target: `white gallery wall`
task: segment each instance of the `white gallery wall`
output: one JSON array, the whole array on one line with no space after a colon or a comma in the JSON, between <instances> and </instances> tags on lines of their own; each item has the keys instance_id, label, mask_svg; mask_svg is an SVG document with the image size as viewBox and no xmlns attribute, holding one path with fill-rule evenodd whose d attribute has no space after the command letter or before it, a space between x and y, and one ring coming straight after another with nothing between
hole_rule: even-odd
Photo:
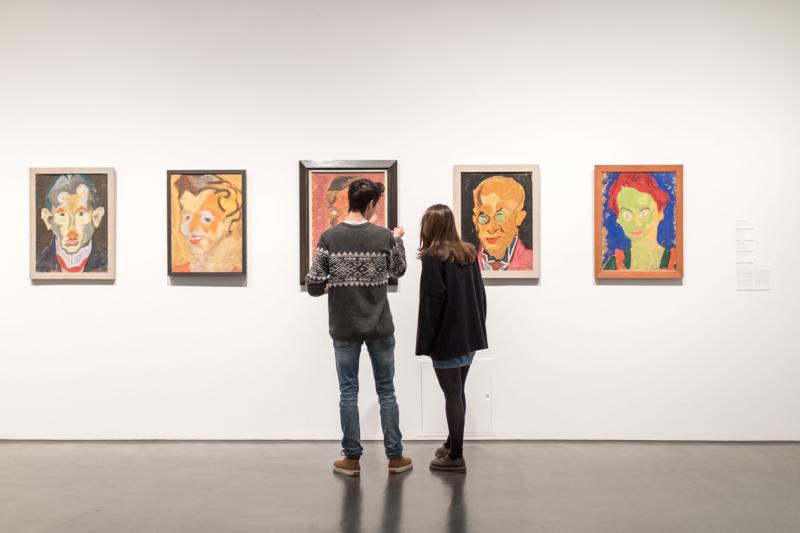
<instances>
[{"instance_id":1,"label":"white gallery wall","mask_svg":"<svg viewBox=\"0 0 800 533\"><path fill-rule=\"evenodd\" d=\"M0 1L0 180L3 203L0 277L0 438L85 439L171 438L226 439L339 438L338 391L324 299L311 299L298 285L298 159L398 159L399 219L408 231L409 271L390 298L397 328L396 383L405 438L433 437L442 428L442 403L428 367L414 357L419 263L413 260L420 215L433 202L451 203L453 164L539 164L541 169L542 277L539 284L497 284L488 286L490 346L475 369L468 430L488 438L579 439L800 439L800 218L800 3L791 0L739 2L539 1L450 2ZM683 283L596 283L593 278L593 164L685 164L685 278ZM28 278L28 168L42 166L112 166L118 174L118 278L115 284L32 284ZM170 282L166 274L166 169L246 169L248 174L248 269L246 284ZM736 219L748 219L756 228L756 253L771 270L771 292L736 291ZM378 411L366 353L362 359L362 429L367 438L379 437Z\"/></svg>"}]
</instances>

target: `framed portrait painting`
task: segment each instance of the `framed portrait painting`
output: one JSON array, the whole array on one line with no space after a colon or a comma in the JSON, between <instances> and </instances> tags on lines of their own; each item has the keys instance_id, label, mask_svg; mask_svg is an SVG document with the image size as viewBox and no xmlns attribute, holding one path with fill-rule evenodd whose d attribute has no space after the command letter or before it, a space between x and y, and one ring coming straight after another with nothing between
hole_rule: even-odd
<instances>
[{"instance_id":1,"label":"framed portrait painting","mask_svg":"<svg viewBox=\"0 0 800 533\"><path fill-rule=\"evenodd\" d=\"M466 242L472 243L478 250L479 265L484 278L539 278L541 261L540 246L540 177L538 165L457 165L453 169L454 189L454 213L461 238Z\"/></svg>"},{"instance_id":2,"label":"framed portrait painting","mask_svg":"<svg viewBox=\"0 0 800 533\"><path fill-rule=\"evenodd\" d=\"M30 168L30 279L35 280L114 280L116 273L115 225L116 209L115 195L116 176L114 168L70 168Z\"/></svg>"},{"instance_id":3,"label":"framed portrait painting","mask_svg":"<svg viewBox=\"0 0 800 533\"><path fill-rule=\"evenodd\" d=\"M169 276L184 275L246 275L246 172L242 170L169 170L167 174L168 258L168 272Z\"/></svg>"},{"instance_id":4,"label":"framed portrait painting","mask_svg":"<svg viewBox=\"0 0 800 533\"><path fill-rule=\"evenodd\" d=\"M597 165L594 172L595 192L595 278L682 278L684 270L683 247L683 200L682 195L683 165Z\"/></svg>"},{"instance_id":5,"label":"framed portrait painting","mask_svg":"<svg viewBox=\"0 0 800 533\"><path fill-rule=\"evenodd\" d=\"M371 222L391 229L397 225L397 160L351 160L317 161L300 160L299 164L300 208L300 285L304 284L316 247L323 232L344 220L348 213L348 185L358 179L367 179L384 184L385 192L380 201L374 218ZM396 284L396 280L390 279L390 284Z\"/></svg>"}]
</instances>

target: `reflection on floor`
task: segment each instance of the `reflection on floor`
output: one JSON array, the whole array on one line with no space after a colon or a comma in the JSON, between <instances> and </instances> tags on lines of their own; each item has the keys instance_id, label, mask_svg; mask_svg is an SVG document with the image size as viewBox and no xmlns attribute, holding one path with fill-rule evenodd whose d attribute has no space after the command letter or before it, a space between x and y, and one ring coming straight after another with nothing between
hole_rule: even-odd
<instances>
[{"instance_id":1,"label":"reflection on floor","mask_svg":"<svg viewBox=\"0 0 800 533\"><path fill-rule=\"evenodd\" d=\"M380 443L367 443L360 479L333 474L329 468L338 451L335 443L176 443L0 443L0 530L11 533L240 532L446 532L450 533L581 532L800 532L800 445L479 442L466 444L467 474L434 473L427 468L437 443L408 443L406 453L416 461L413 472L388 477Z\"/></svg>"}]
</instances>

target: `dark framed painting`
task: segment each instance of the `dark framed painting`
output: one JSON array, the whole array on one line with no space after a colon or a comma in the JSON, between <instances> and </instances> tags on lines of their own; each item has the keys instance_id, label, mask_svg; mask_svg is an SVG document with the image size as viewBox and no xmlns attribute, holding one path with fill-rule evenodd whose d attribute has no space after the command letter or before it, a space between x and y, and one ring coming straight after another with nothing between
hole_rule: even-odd
<instances>
[{"instance_id":1,"label":"dark framed painting","mask_svg":"<svg viewBox=\"0 0 800 533\"><path fill-rule=\"evenodd\" d=\"M682 278L684 270L683 243L683 165L597 165L594 172L595 192L595 252L594 262L596 278Z\"/></svg>"},{"instance_id":2,"label":"dark framed painting","mask_svg":"<svg viewBox=\"0 0 800 533\"><path fill-rule=\"evenodd\" d=\"M389 228L394 228L397 224L397 160L348 160L318 161L300 160L299 165L300 211L300 285L304 284L319 239L323 232L339 223L347 217L348 209L347 191L350 183L357 179L367 179L382 183L385 188L385 193L381 199L373 223ZM397 284L396 280L390 278L390 284Z\"/></svg>"},{"instance_id":3,"label":"dark framed painting","mask_svg":"<svg viewBox=\"0 0 800 533\"><path fill-rule=\"evenodd\" d=\"M168 276L213 275L246 275L246 170L169 170L167 174L168 266Z\"/></svg>"},{"instance_id":4,"label":"dark framed painting","mask_svg":"<svg viewBox=\"0 0 800 533\"><path fill-rule=\"evenodd\" d=\"M472 243L478 250L479 265L484 278L539 278L541 267L540 238L540 177L538 165L456 165L453 170L454 188L454 213L461 238L466 242Z\"/></svg>"},{"instance_id":5,"label":"dark framed painting","mask_svg":"<svg viewBox=\"0 0 800 533\"><path fill-rule=\"evenodd\" d=\"M62 168L30 168L30 279L35 280L114 280L116 275L116 246L115 229L116 207L116 174L114 168L83 168L66 167Z\"/></svg>"}]
</instances>

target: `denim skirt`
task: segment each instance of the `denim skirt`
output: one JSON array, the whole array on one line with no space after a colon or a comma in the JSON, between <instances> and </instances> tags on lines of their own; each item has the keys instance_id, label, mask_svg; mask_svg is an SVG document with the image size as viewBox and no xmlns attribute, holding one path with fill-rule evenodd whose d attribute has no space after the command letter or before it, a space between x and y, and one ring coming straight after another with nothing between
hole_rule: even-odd
<instances>
[{"instance_id":1,"label":"denim skirt","mask_svg":"<svg viewBox=\"0 0 800 533\"><path fill-rule=\"evenodd\" d=\"M464 355L444 360L432 360L433 368L436 369L443 369L458 368L471 365L476 352L470 352Z\"/></svg>"}]
</instances>

